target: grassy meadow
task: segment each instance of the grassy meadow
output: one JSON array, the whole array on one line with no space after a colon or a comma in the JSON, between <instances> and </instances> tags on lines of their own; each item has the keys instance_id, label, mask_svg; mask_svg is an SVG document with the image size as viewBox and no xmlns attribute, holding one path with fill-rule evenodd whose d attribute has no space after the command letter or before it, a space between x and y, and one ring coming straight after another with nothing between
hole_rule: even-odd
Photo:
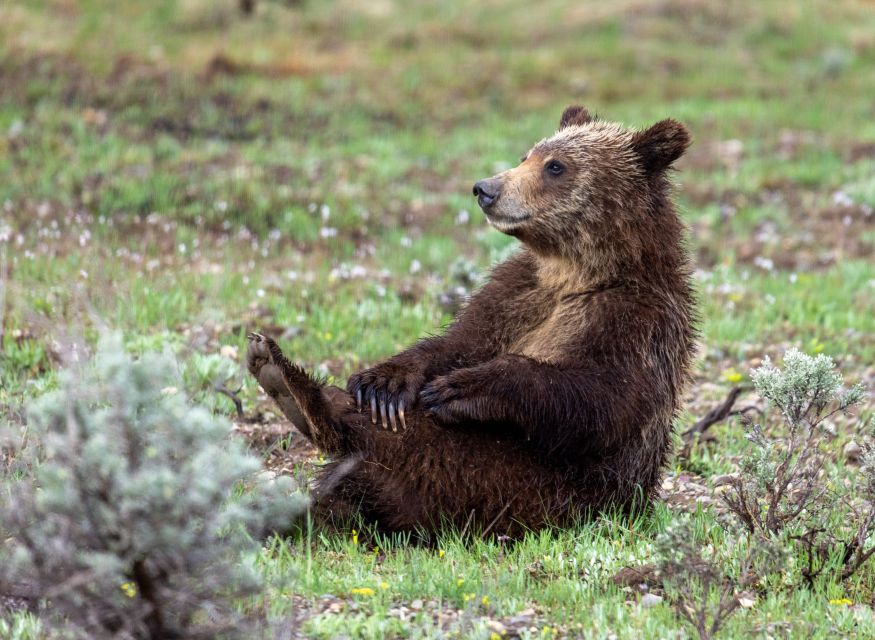
<instances>
[{"instance_id":1,"label":"grassy meadow","mask_svg":"<svg viewBox=\"0 0 875 640\"><path fill-rule=\"evenodd\" d=\"M214 411L229 415L276 471L308 472L320 457L282 423L243 365L248 330L276 336L287 354L338 383L448 322L461 297L515 242L487 226L471 194L472 183L510 166L536 141L555 130L563 106L578 102L607 118L640 127L670 116L687 124L695 140L674 178L678 206L688 226L701 311L701 347L679 432L706 414L767 355L778 360L788 347L832 355L845 378L875 392L875 5L864 0L727 2L717 0L507 1L262 0L248 17L230 0L23 0L0 5L0 416L21 426L24 404L53 388L63 364L84 358L101 334L118 330L131 354L170 349L176 356L184 390ZM271 584L262 599L240 605L263 611L291 637L336 638L693 638L666 599L642 606L639 594L610 580L621 568L652 562L654 537L681 511L691 511L702 537L717 548L731 543L721 525L714 478L735 471L746 440L737 419L713 426L710 440L672 464L664 488L666 500L642 518L605 517L573 530L538 534L510 546L499 540L464 542L451 534L434 550L352 534L269 540L255 563ZM728 621L720 638L875 638L875 566L868 565L849 580L824 579L802 589L776 579ZM0 626L1 637L40 638L36 621L13 613ZM857 420L838 416L831 448L841 458ZM218 383L238 394L244 414L213 387Z\"/></svg>"}]
</instances>

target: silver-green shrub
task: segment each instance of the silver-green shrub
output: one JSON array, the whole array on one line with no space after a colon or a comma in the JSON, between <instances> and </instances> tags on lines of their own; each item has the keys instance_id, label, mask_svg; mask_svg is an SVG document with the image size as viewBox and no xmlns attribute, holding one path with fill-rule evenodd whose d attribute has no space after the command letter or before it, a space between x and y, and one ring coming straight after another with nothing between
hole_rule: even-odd
<instances>
[{"instance_id":1,"label":"silver-green shrub","mask_svg":"<svg viewBox=\"0 0 875 640\"><path fill-rule=\"evenodd\" d=\"M763 424L745 423L749 445L723 499L729 511L719 534L700 531L691 518L678 518L657 538L657 566L664 588L679 616L691 625L700 639L713 638L739 607L753 605L755 588L773 575L783 577L794 566L809 585L816 577L847 579L875 554L875 419L864 442L858 469L837 464L830 446L834 436L828 420L839 413L847 413L865 398L862 384L846 390L831 358L823 355L810 356L791 348L786 354L781 369L767 360L750 374L757 391L767 403ZM712 546L706 542L710 534L723 538L723 544Z\"/></svg>"},{"instance_id":2,"label":"silver-green shrub","mask_svg":"<svg viewBox=\"0 0 875 640\"><path fill-rule=\"evenodd\" d=\"M776 368L768 359L750 374L758 393L781 415L767 412L765 424L746 424L750 445L724 499L731 512L746 531L763 539L779 536L802 551L808 565L801 570L809 581L827 568L829 558L839 558L838 570L842 577L848 577L875 552L872 525L875 520L875 460L869 444L860 468L850 471L834 463L829 444L834 436L828 420L839 413L847 413L864 399L865 393L862 384L844 389L842 376L836 372L832 359L824 355L810 356L791 348L785 356L782 368Z\"/></svg>"},{"instance_id":3,"label":"silver-green shrub","mask_svg":"<svg viewBox=\"0 0 875 640\"><path fill-rule=\"evenodd\" d=\"M741 472L726 496L726 503L751 533L774 534L824 506L823 501L830 492L825 467L829 461L825 444L832 435L827 428L829 418L840 412L846 412L864 398L864 391L861 384L844 390L842 376L835 371L832 359L824 355L811 356L792 349L785 355L783 369L776 368L767 357L761 367L751 371L751 377L758 392L770 405L780 411L780 420L776 420L768 433L761 424L746 424L747 438L751 445L741 464Z\"/></svg>"},{"instance_id":4,"label":"silver-green shrub","mask_svg":"<svg viewBox=\"0 0 875 640\"><path fill-rule=\"evenodd\" d=\"M37 459L31 471L0 496L0 534L13 542L0 549L0 582L25 586L44 603L44 623L68 637L161 638L210 638L238 633L242 619L235 611L241 597L259 592L260 583L250 564L259 547L258 539L272 529L289 527L307 506L289 477L260 483L255 480L262 464L230 435L231 423L191 404L174 388L176 365L171 357L153 354L134 360L125 355L119 340L104 341L92 367L64 372L58 389L29 406L27 428L40 444L17 454Z\"/></svg>"}]
</instances>

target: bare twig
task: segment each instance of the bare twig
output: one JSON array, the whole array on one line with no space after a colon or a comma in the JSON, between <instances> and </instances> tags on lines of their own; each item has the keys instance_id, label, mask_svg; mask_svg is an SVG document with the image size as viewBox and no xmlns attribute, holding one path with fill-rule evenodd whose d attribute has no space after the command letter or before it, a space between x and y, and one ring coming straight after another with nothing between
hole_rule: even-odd
<instances>
[{"instance_id":1,"label":"bare twig","mask_svg":"<svg viewBox=\"0 0 875 640\"><path fill-rule=\"evenodd\" d=\"M227 388L227 386L222 383L218 383L213 386L215 391L224 395L231 399L235 406L238 419L242 419L244 416L242 401L238 395L240 390L234 391Z\"/></svg>"},{"instance_id":2,"label":"bare twig","mask_svg":"<svg viewBox=\"0 0 875 640\"><path fill-rule=\"evenodd\" d=\"M741 393L747 391L747 387L738 386L731 389L725 400L719 405L710 410L707 414L681 435L683 446L680 456L687 457L695 440L703 434L712 426L721 422L730 416L745 412L754 409L754 407L747 407L739 412L733 412L733 408L738 397Z\"/></svg>"},{"instance_id":3,"label":"bare twig","mask_svg":"<svg viewBox=\"0 0 875 640\"><path fill-rule=\"evenodd\" d=\"M465 536L471 524L472 524L475 513L475 510L472 509L466 521L466 523L460 534L460 539L463 540L465 539Z\"/></svg>"},{"instance_id":4,"label":"bare twig","mask_svg":"<svg viewBox=\"0 0 875 640\"><path fill-rule=\"evenodd\" d=\"M482 537L485 539L487 535L492 528L495 524L504 514L511 505L511 501L508 501L500 511L490 523L483 532Z\"/></svg>"}]
</instances>

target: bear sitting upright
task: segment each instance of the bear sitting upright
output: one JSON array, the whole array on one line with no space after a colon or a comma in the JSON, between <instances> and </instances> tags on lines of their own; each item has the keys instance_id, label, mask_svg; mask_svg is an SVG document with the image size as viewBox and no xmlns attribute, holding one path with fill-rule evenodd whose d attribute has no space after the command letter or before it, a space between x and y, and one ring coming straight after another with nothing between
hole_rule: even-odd
<instances>
[{"instance_id":1,"label":"bear sitting upright","mask_svg":"<svg viewBox=\"0 0 875 640\"><path fill-rule=\"evenodd\" d=\"M683 125L669 118L639 132L595 118L580 106L565 109L557 134L534 145L518 166L474 185L474 194L493 227L520 240L524 248L494 269L487 284L473 296L443 336L425 338L407 350L350 378L346 390L322 385L286 359L273 340L251 333L248 368L298 429L333 460L323 471L313 491L318 511L359 514L385 531L418 531L430 534L447 525L512 536L551 524L563 525L609 506L626 507L654 497L669 450L673 420L680 403L694 349L694 304L683 226L671 202L667 169L685 152L691 138Z\"/></svg>"}]
</instances>

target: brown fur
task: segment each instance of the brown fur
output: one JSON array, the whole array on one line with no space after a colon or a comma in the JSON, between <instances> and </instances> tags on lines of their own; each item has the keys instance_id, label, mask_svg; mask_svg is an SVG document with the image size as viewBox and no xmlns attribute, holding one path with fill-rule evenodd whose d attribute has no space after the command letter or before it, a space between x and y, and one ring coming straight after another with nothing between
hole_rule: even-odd
<instances>
[{"instance_id":1,"label":"brown fur","mask_svg":"<svg viewBox=\"0 0 875 640\"><path fill-rule=\"evenodd\" d=\"M256 336L250 348L250 369L302 432L335 460L321 478L316 500L330 508L358 511L387 531L436 530L443 523L512 535L552 523L561 525L611 505L623 506L654 495L669 451L671 432L694 347L693 305L682 225L670 201L666 171L690 143L681 124L667 119L640 133L594 119L584 108L571 107L564 112L557 134L536 144L519 166L478 184L488 220L499 229L520 239L525 249L493 270L490 280L470 301L443 336L427 338L383 363L350 377L347 391L320 385L287 360L272 341Z\"/></svg>"}]
</instances>

